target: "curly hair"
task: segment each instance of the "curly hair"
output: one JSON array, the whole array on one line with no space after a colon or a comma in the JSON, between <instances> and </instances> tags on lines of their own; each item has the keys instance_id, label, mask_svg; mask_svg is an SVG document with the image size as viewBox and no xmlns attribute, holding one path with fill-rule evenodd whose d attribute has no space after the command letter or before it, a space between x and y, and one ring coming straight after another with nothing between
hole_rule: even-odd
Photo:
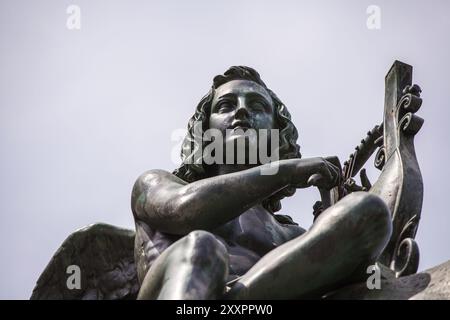
<instances>
[{"instance_id":1,"label":"curly hair","mask_svg":"<svg viewBox=\"0 0 450 320\"><path fill-rule=\"evenodd\" d=\"M247 80L252 81L262 86L268 92L272 99L275 111L275 120L279 129L279 159L301 158L300 149L299 145L297 144L298 132L291 120L291 116L285 105L281 101L265 84L261 79L259 73L255 70L249 67L243 66L232 66L222 75L217 75L213 80L213 84L210 90L201 100L198 104L194 114L190 119L188 123L188 132L182 144L181 154L182 162L181 166L173 172L176 176L189 183L202 179L207 177L203 161L194 161L194 156L201 146L204 149L205 145L199 146L199 141L203 141L202 137L196 137L196 131L193 126L197 123L201 123L203 132L207 130L213 97L216 89L223 84L233 80ZM281 200L285 197L292 196L295 192L295 188L288 187L280 191L263 201L263 205L269 212L273 213L281 209ZM276 215L277 220L286 223L293 223L289 216Z\"/></svg>"}]
</instances>

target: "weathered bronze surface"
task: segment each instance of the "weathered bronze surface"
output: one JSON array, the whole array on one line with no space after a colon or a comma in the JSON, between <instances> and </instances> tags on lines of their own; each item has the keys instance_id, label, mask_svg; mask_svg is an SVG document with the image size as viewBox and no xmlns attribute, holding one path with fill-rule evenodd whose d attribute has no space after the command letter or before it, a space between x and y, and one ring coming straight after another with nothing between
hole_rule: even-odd
<instances>
[{"instance_id":1,"label":"weathered bronze surface","mask_svg":"<svg viewBox=\"0 0 450 320\"><path fill-rule=\"evenodd\" d=\"M413 138L424 121L414 114L421 105L420 88L412 83L412 67L396 61L387 76L384 122L369 132L342 168L336 156L302 159L297 142L297 132L285 105L262 81L256 71L247 67L232 67L225 74L215 77L210 92L201 100L188 124L188 133L182 148L183 165L172 173L161 170L151 170L141 175L134 185L131 204L136 226L134 241L134 264L129 262L133 252L128 249L133 235L124 236L124 231L117 231L117 239L121 233L123 249L118 257L108 255L108 265L84 260L93 258L91 249L67 250L85 232L101 238L107 229L107 244L115 234L114 227L108 226L80 231L66 241L53 258L39 280L31 298L38 299L53 297L69 298L210 299L278 299L319 298L347 284L365 280L367 267L377 262L391 268L397 277L415 273L418 265L418 248L414 239L420 215L423 195L422 181L414 150ZM273 175L263 175L260 170L274 164L250 164L247 158L244 164L208 164L191 161L196 145L194 125L200 121L203 130L214 128L223 133L231 129L280 129L278 172ZM307 231L297 225L290 217L277 214L282 198L294 195L297 188L318 187L323 200L314 205L314 223ZM64 264L78 264L94 270L85 279L86 287L76 294L69 294L61 283L65 283ZM361 167L377 149L375 165L382 171L373 187ZM102 277L108 270L121 270L113 277ZM361 172L361 186L357 185L352 177ZM86 236L74 247L85 248ZM102 246L98 246L99 258L105 257Z\"/></svg>"}]
</instances>

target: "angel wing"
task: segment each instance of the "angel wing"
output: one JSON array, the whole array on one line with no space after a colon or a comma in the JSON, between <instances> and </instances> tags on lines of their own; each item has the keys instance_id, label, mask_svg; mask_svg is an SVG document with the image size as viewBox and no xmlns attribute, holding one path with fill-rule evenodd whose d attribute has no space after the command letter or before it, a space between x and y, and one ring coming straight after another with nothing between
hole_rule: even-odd
<instances>
[{"instance_id":1,"label":"angel wing","mask_svg":"<svg viewBox=\"0 0 450 320\"><path fill-rule=\"evenodd\" d=\"M62 244L50 261L39 278L31 296L31 300L54 299L84 299L88 300L107 299L136 299L139 287L134 259L134 241L135 235L134 231L120 228L107 224L97 223L78 230L71 234ZM72 275L67 273L68 267L73 265L78 266L80 273L80 289L69 289L68 278Z\"/></svg>"}]
</instances>

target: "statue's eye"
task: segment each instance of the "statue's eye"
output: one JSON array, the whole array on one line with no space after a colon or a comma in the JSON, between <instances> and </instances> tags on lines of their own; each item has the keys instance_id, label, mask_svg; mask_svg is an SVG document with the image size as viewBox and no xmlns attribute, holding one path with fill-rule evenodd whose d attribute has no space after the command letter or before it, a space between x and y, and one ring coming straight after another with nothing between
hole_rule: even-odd
<instances>
[{"instance_id":1,"label":"statue's eye","mask_svg":"<svg viewBox=\"0 0 450 320\"><path fill-rule=\"evenodd\" d=\"M227 112L231 110L232 110L233 106L231 102L227 101L222 101L224 102L220 102L217 106L217 111L220 112Z\"/></svg>"},{"instance_id":2,"label":"statue's eye","mask_svg":"<svg viewBox=\"0 0 450 320\"><path fill-rule=\"evenodd\" d=\"M258 100L254 101L252 101L251 105L252 109L256 110L257 111L264 111L266 106L267 105L263 102Z\"/></svg>"}]
</instances>

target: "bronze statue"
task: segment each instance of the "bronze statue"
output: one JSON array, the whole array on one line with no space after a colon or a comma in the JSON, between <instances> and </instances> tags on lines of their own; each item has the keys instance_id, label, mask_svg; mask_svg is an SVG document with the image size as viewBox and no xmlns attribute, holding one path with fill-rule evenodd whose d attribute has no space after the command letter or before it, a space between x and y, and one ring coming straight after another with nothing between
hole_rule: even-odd
<instances>
[{"instance_id":1,"label":"bronze statue","mask_svg":"<svg viewBox=\"0 0 450 320\"><path fill-rule=\"evenodd\" d=\"M75 232L62 245L38 280L31 299L122 299L127 298L150 299L279 299L320 298L344 285L365 280L367 266L377 263L386 276L399 277L417 272L419 253L414 239L421 211L423 192L422 179L415 155L413 140L424 120L414 114L421 106L420 88L412 83L412 66L396 61L386 77L385 121L368 132L342 169L337 156L301 159L297 140L298 134L287 109L280 100L264 83L256 71L248 67L234 67L214 78L211 90L199 103L188 125L188 132L182 147L182 165L172 173L161 170L151 170L139 176L133 188L131 204L136 226L136 233L103 224L97 224ZM245 150L264 147L276 140L278 147L268 153L276 152L276 160L264 161L259 155L256 162L247 155L240 162L232 151L232 161L217 161L213 163L194 157L197 150L208 145L203 139L199 142L195 128L200 124L202 130L215 130L223 138L222 147L228 157L235 141L243 138ZM314 206L315 221L309 230L302 229L288 216L277 214L281 207L280 201L285 197L293 196L296 190L312 186L319 188L322 200ZM68 290L66 284L66 267L75 264L82 270L82 289ZM382 174L372 186L362 167L378 148L374 163ZM267 141L261 143L263 137L246 133L263 131L279 133L277 135L266 134ZM362 186L358 186L353 178L360 171ZM230 160L216 151L215 160ZM274 174L262 174L275 166Z\"/></svg>"},{"instance_id":2,"label":"bronze statue","mask_svg":"<svg viewBox=\"0 0 450 320\"><path fill-rule=\"evenodd\" d=\"M374 264L390 238L391 226L388 207L378 196L362 192L349 195L340 202L324 211L308 232L291 221L278 221L275 213L280 207L280 198L294 194L295 189L313 186L329 189L337 185L340 179L340 168L323 158L301 159L297 142L297 132L287 109L272 91L267 88L256 71L247 67L232 67L222 76L216 76L211 90L200 102L189 124L202 118L203 129L216 128L225 134L225 129L233 129L238 124L255 129L279 129L281 142L278 174L272 175L261 175L259 166L268 164L211 164L184 164L172 174L161 170L152 170L139 177L132 192L132 207L136 225L135 255L140 283L139 299L214 299L224 297L226 283L232 282L231 289L225 296L230 299L279 298L316 298L342 284L362 279L368 265ZM184 144L192 144L193 129L191 125ZM191 155L182 154L185 160Z\"/></svg>"}]
</instances>

